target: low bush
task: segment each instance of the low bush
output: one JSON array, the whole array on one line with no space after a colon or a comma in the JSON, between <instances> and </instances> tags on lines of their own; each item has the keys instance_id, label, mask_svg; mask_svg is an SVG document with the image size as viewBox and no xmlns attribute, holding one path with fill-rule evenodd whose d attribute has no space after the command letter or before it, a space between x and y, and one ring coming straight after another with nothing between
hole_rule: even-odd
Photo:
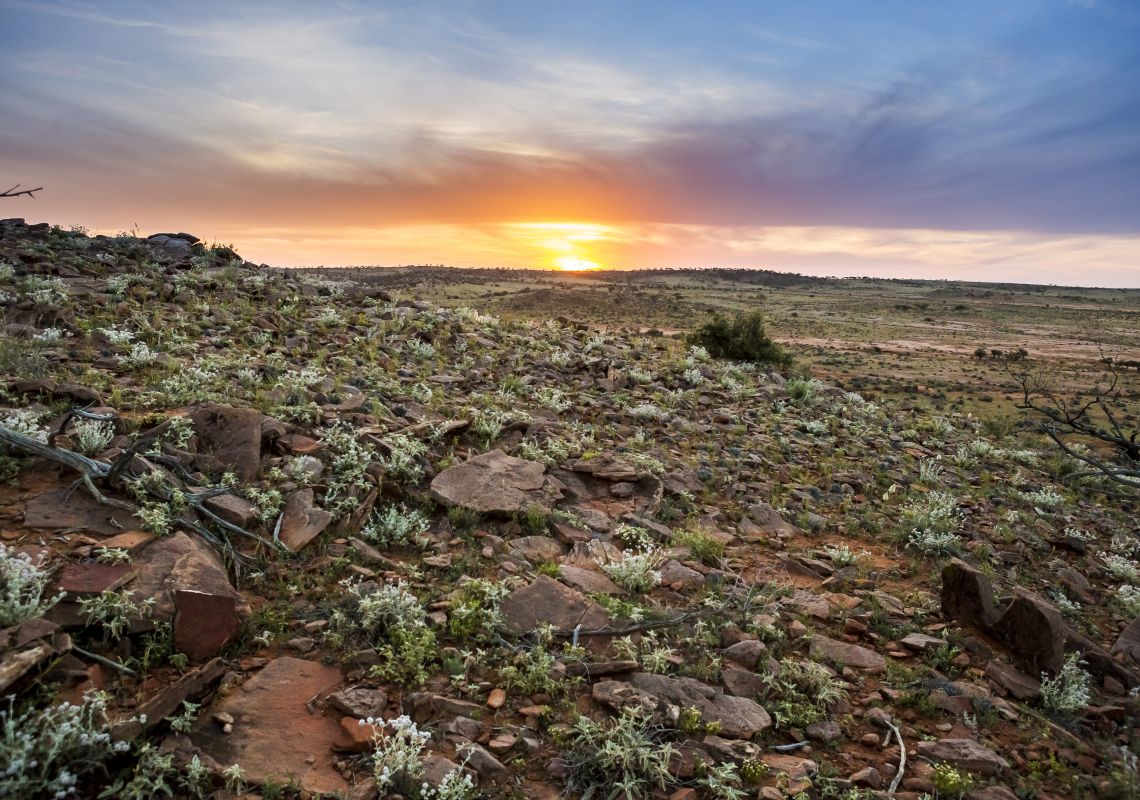
<instances>
[{"instance_id":1,"label":"low bush","mask_svg":"<svg viewBox=\"0 0 1140 800\"><path fill-rule=\"evenodd\" d=\"M742 361L772 364L782 368L788 368L792 362L791 355L766 335L762 315L757 310L737 315L731 320L720 314L715 315L712 320L698 328L689 338L692 343L705 348L712 357Z\"/></svg>"}]
</instances>

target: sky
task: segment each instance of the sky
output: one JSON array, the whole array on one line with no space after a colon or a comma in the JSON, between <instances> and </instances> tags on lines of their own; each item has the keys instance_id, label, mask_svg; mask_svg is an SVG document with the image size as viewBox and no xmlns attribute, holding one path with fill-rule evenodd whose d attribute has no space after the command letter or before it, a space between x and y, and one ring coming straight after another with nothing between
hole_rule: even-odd
<instances>
[{"instance_id":1,"label":"sky","mask_svg":"<svg viewBox=\"0 0 1140 800\"><path fill-rule=\"evenodd\" d=\"M0 183L45 187L35 199L0 199L0 214L86 227L97 233L182 231L236 246L246 259L278 265L434 264L560 268L752 267L826 275L864 275L1140 287L1140 4L1132 0L804 0L753 0L350 2L0 1Z\"/></svg>"}]
</instances>

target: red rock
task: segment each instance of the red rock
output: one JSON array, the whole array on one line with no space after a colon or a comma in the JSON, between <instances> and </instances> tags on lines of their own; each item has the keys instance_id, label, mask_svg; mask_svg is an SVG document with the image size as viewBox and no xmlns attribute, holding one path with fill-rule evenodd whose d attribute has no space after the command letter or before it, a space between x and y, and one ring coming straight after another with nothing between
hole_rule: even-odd
<instances>
[{"instance_id":1,"label":"red rock","mask_svg":"<svg viewBox=\"0 0 1140 800\"><path fill-rule=\"evenodd\" d=\"M291 494L285 504L280 533L280 541L293 552L297 552L323 531L332 522L332 514L314 505L314 490L306 488Z\"/></svg>"},{"instance_id":2,"label":"red rock","mask_svg":"<svg viewBox=\"0 0 1140 800\"><path fill-rule=\"evenodd\" d=\"M87 564L66 564L57 578L58 588L70 595L94 595L123 586L138 574L138 569L130 564L111 564L91 563Z\"/></svg>"},{"instance_id":3,"label":"red rock","mask_svg":"<svg viewBox=\"0 0 1140 800\"><path fill-rule=\"evenodd\" d=\"M382 735L383 727L366 723L354 717L346 716L340 719L340 734L331 747L335 752L350 753L364 753L371 750L377 735Z\"/></svg>"},{"instance_id":4,"label":"red rock","mask_svg":"<svg viewBox=\"0 0 1140 800\"><path fill-rule=\"evenodd\" d=\"M132 552L139 550L156 538L155 534L146 531L136 530L121 533L103 540L99 543L99 547L107 549L124 549Z\"/></svg>"},{"instance_id":5,"label":"red rock","mask_svg":"<svg viewBox=\"0 0 1140 800\"><path fill-rule=\"evenodd\" d=\"M321 442L315 439L296 433L291 433L280 436L277 441L279 445L285 452L297 455L310 455L320 450L322 446Z\"/></svg>"},{"instance_id":6,"label":"red rock","mask_svg":"<svg viewBox=\"0 0 1140 800\"><path fill-rule=\"evenodd\" d=\"M142 520L128 512L102 505L83 491L60 490L46 492L28 501L25 509L24 526L32 528L55 529L75 529L102 535L116 535L125 529L141 528Z\"/></svg>"},{"instance_id":7,"label":"red rock","mask_svg":"<svg viewBox=\"0 0 1140 800\"><path fill-rule=\"evenodd\" d=\"M327 794L348 792L348 784L335 768L330 748L342 731L339 721L341 715L327 716L309 709L308 701L340 684L342 678L339 670L319 663L285 657L276 659L222 700L202 712L191 734L192 741L206 754L224 764L240 763L252 783L297 781L301 788L310 792ZM225 734L212 718L219 713L230 713L236 720L232 734Z\"/></svg>"},{"instance_id":8,"label":"red rock","mask_svg":"<svg viewBox=\"0 0 1140 800\"><path fill-rule=\"evenodd\" d=\"M507 695L503 689L499 688L495 688L489 693L487 701L487 706L492 709L499 709L505 704Z\"/></svg>"},{"instance_id":9,"label":"red rock","mask_svg":"<svg viewBox=\"0 0 1140 800\"><path fill-rule=\"evenodd\" d=\"M208 405L196 410L191 416L198 441L199 466L208 472L214 471L214 464L205 462L212 460L235 473L241 482L251 482L256 478L260 465L261 426L262 414L256 410L236 408L220 405Z\"/></svg>"},{"instance_id":10,"label":"red rock","mask_svg":"<svg viewBox=\"0 0 1140 800\"><path fill-rule=\"evenodd\" d=\"M174 592L175 616L173 626L173 647L193 660L202 660L214 655L233 639L240 629L241 623L235 598L227 593L221 595L191 590L179 589Z\"/></svg>"}]
</instances>

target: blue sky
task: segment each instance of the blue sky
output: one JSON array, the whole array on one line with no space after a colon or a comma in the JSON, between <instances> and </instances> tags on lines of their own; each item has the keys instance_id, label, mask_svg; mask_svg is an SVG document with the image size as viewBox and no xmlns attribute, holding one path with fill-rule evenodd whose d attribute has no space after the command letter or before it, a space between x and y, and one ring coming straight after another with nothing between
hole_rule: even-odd
<instances>
[{"instance_id":1,"label":"blue sky","mask_svg":"<svg viewBox=\"0 0 1140 800\"><path fill-rule=\"evenodd\" d=\"M47 187L36 201L6 201L5 212L105 230L179 228L235 242L247 256L276 263L403 263L416 261L547 266L563 255L613 266L744 265L832 274L884 274L1140 286L1140 5L1112 0L1006 2L574 2L326 3L0 2L0 179Z\"/></svg>"}]
</instances>

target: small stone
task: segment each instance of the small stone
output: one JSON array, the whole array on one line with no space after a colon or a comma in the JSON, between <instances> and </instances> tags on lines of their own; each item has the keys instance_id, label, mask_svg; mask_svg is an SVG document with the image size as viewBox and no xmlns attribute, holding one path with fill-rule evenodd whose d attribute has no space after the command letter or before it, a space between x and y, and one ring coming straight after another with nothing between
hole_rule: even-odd
<instances>
[{"instance_id":1,"label":"small stone","mask_svg":"<svg viewBox=\"0 0 1140 800\"><path fill-rule=\"evenodd\" d=\"M492 709L498 710L505 704L507 697L506 691L500 688L495 688L489 693L487 701L487 706Z\"/></svg>"}]
</instances>

